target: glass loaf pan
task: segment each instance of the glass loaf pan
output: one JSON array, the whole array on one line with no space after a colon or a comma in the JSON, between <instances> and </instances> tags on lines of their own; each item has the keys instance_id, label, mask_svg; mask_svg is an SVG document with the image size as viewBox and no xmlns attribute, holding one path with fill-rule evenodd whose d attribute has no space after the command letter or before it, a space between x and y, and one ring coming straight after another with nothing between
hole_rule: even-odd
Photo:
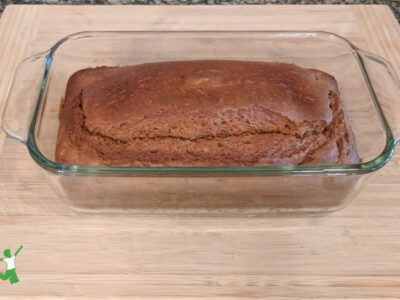
<instances>
[{"instance_id":1,"label":"glass loaf pan","mask_svg":"<svg viewBox=\"0 0 400 300\"><path fill-rule=\"evenodd\" d=\"M399 109L400 91L391 66L382 59L362 51L340 36L325 32L284 31L213 32L82 32L68 36L58 42L49 50L27 58L20 65L16 73L3 115L2 127L7 135L25 144L35 162L45 170L48 180L59 196L73 208L85 211L148 213L264 214L273 213L319 213L333 211L342 207L362 190L368 177L388 162L392 155L399 136L395 115ZM361 164L341 165L241 167L98 167L63 165L54 162L55 147L59 122L58 117L60 103L65 91L67 80L77 70L89 67L139 64L149 62L200 59L274 61L293 63L302 67L319 69L334 76L338 83L343 103L351 122L361 160Z\"/></svg>"}]
</instances>

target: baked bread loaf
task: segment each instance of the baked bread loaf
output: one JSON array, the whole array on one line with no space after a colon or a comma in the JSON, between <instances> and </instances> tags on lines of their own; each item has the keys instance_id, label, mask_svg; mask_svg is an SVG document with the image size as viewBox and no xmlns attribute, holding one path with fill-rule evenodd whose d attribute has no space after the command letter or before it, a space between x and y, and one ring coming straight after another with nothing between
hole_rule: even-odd
<instances>
[{"instance_id":1,"label":"baked bread loaf","mask_svg":"<svg viewBox=\"0 0 400 300\"><path fill-rule=\"evenodd\" d=\"M340 99L336 80L328 74L314 69L305 69L292 64L264 62L209 60L205 61L184 61L151 63L121 67L103 67L83 69L73 74L69 79L59 115L60 122L55 157L57 163L72 165L105 166L250 166L277 165L342 164L359 162L354 138Z\"/></svg>"}]
</instances>

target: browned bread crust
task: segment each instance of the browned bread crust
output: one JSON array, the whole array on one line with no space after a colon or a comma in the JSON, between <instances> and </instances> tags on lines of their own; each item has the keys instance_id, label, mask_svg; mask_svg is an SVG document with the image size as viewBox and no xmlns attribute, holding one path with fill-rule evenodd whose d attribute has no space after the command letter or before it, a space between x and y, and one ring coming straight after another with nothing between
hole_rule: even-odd
<instances>
[{"instance_id":1,"label":"browned bread crust","mask_svg":"<svg viewBox=\"0 0 400 300\"><path fill-rule=\"evenodd\" d=\"M69 80L60 114L60 124L56 148L56 162L71 165L110 166L245 166L358 163L359 159L350 126L342 107L336 82L332 76L314 69L304 69L292 64L260 62L228 61L214 61L210 60L152 63L122 67L100 67L81 70L72 75Z\"/></svg>"}]
</instances>

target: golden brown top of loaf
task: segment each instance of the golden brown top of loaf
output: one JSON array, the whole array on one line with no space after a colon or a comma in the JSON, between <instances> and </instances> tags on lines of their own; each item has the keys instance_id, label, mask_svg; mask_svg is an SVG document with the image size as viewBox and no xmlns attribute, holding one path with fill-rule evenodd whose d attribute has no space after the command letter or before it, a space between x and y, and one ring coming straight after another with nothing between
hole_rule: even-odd
<instances>
[{"instance_id":1,"label":"golden brown top of loaf","mask_svg":"<svg viewBox=\"0 0 400 300\"><path fill-rule=\"evenodd\" d=\"M297 66L279 63L242 62L226 61L192 61L190 62L176 62L156 63L131 66L110 70L102 79L87 87L82 92L82 103L86 118L85 123L88 129L120 139L127 140L137 137L156 136L169 136L193 139L213 135L220 135L224 129L224 114L245 108L249 110L247 118L259 118L251 114L257 114L261 108L286 117L295 122L321 121L321 125L331 123L332 117L327 88L335 88L335 82L332 77L324 73L312 70L305 71ZM236 134L255 129L259 124L243 124L242 120L237 120L241 124L229 124L230 130L236 129ZM163 119L160 123L150 127L148 123L158 119Z\"/></svg>"},{"instance_id":2,"label":"golden brown top of loaf","mask_svg":"<svg viewBox=\"0 0 400 300\"><path fill-rule=\"evenodd\" d=\"M68 82L63 110L60 115L60 129L57 143L56 160L61 163L90 165L175 166L270 165L312 163L336 163L357 162L354 140L342 108L335 79L326 73L311 69L304 69L292 64L263 62L211 61L188 61L153 63L123 67L104 67L77 71Z\"/></svg>"}]
</instances>

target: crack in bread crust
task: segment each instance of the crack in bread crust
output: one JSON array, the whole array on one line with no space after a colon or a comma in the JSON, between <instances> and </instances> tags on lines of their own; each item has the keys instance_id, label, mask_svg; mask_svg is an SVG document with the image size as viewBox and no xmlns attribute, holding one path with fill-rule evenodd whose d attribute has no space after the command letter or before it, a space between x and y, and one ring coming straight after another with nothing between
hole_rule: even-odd
<instances>
[{"instance_id":1,"label":"crack in bread crust","mask_svg":"<svg viewBox=\"0 0 400 300\"><path fill-rule=\"evenodd\" d=\"M193 139L171 136L167 136L134 138L129 141L118 139L105 135L100 132L92 132L86 127L85 123L86 117L82 105L82 92L78 95L79 101L79 106L81 113L81 124L82 134L86 134L90 136L99 138L104 141L108 141L116 145L131 145L141 141L151 140L152 141L157 141L168 139L193 142L206 141L211 141L216 139L237 138L243 138L251 136L256 136L260 137L264 135L278 135L287 136L304 143L304 140L311 136L319 136L326 137L332 134L330 128L337 122L334 122L328 126L324 127L320 133L314 130L310 130L302 135L286 133L286 132L275 131L261 132L242 132L241 134L231 135L209 136ZM320 142L315 145L310 145L306 146L302 149L304 156L297 164L302 164L316 151L327 143L328 139L322 139L322 142ZM286 156L283 160L291 159L294 156L299 155L300 149ZM106 154L104 151L98 150L97 152L100 157L106 158L107 154L114 152L112 151ZM153 162L148 164L141 162L136 162L136 164L146 165L155 165ZM185 151L190 155L194 156L194 151L189 150ZM158 151L153 149L149 151L154 154ZM332 102L338 98L331 97ZM242 164L246 164L238 159L237 161ZM256 159L259 160L261 155Z\"/></svg>"},{"instance_id":2,"label":"crack in bread crust","mask_svg":"<svg viewBox=\"0 0 400 300\"><path fill-rule=\"evenodd\" d=\"M238 133L228 134L203 135L203 136L193 138L189 138L181 136L167 135L156 135L138 136L134 136L128 140L113 137L103 133L99 131L94 131L90 130L86 124L86 120L87 118L83 109L82 102L82 91L79 96L79 107L81 111L82 115L82 122L81 129L89 135L102 137L118 144L128 144L135 141L149 139L154 140L158 140L168 138L172 139L193 141L210 140L214 138L242 137L244 136L253 135L279 134L287 136L292 136L299 139L303 138L309 135L316 135L322 133L324 133L328 130L329 126L323 127L319 129L319 133L316 129L310 129L301 133L296 132L292 133L288 131L282 131L278 129L274 130L264 130L244 131ZM292 128L293 126L289 119L288 121ZM290 128L289 124L284 127ZM281 116L282 119L288 119L282 116Z\"/></svg>"}]
</instances>

